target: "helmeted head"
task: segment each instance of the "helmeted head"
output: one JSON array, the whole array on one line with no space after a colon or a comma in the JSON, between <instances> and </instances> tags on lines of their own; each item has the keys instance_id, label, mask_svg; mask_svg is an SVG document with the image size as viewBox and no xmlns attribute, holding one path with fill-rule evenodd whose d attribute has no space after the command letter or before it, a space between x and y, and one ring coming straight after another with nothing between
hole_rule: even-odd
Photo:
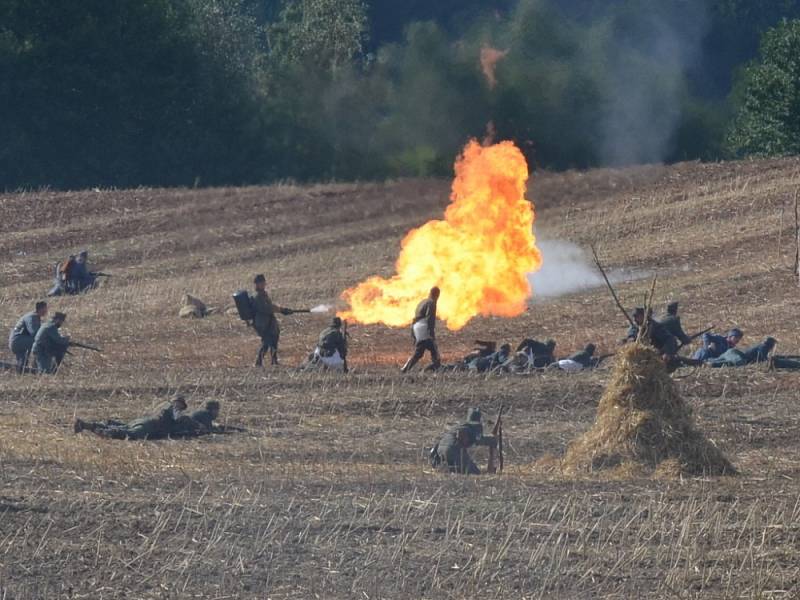
<instances>
[{"instance_id":1,"label":"helmeted head","mask_svg":"<svg viewBox=\"0 0 800 600\"><path fill-rule=\"evenodd\" d=\"M635 307L632 314L632 317L635 323L639 325L643 324L645 316L645 309L642 307Z\"/></svg>"},{"instance_id":2,"label":"helmeted head","mask_svg":"<svg viewBox=\"0 0 800 600\"><path fill-rule=\"evenodd\" d=\"M342 320L341 318L337 316L332 319L331 323L331 327L338 329L342 327Z\"/></svg>"},{"instance_id":3,"label":"helmeted head","mask_svg":"<svg viewBox=\"0 0 800 600\"><path fill-rule=\"evenodd\" d=\"M48 306L46 301L40 301L35 303L35 311L37 315L41 318L45 317L48 312Z\"/></svg>"},{"instance_id":4,"label":"helmeted head","mask_svg":"<svg viewBox=\"0 0 800 600\"><path fill-rule=\"evenodd\" d=\"M173 395L170 400L173 406L173 410L182 411L186 410L187 406L186 400L183 395L178 393Z\"/></svg>"},{"instance_id":5,"label":"helmeted head","mask_svg":"<svg viewBox=\"0 0 800 600\"><path fill-rule=\"evenodd\" d=\"M435 286L431 288L429 296L433 299L436 300L438 299L440 295L440 291L439 287Z\"/></svg>"},{"instance_id":6,"label":"helmeted head","mask_svg":"<svg viewBox=\"0 0 800 600\"><path fill-rule=\"evenodd\" d=\"M772 337L767 337L764 342L764 345L767 352L771 352L775 347L777 343L776 339Z\"/></svg>"},{"instance_id":7,"label":"helmeted head","mask_svg":"<svg viewBox=\"0 0 800 600\"><path fill-rule=\"evenodd\" d=\"M219 415L220 407L220 402L213 400L205 403L205 409L212 417L214 420Z\"/></svg>"},{"instance_id":8,"label":"helmeted head","mask_svg":"<svg viewBox=\"0 0 800 600\"><path fill-rule=\"evenodd\" d=\"M743 333L740 329L736 328L732 328L726 335L726 340L730 348L736 347L743 337Z\"/></svg>"},{"instance_id":9,"label":"helmeted head","mask_svg":"<svg viewBox=\"0 0 800 600\"><path fill-rule=\"evenodd\" d=\"M592 343L590 343L585 346L584 350L588 355L592 356L596 350L596 346Z\"/></svg>"},{"instance_id":10,"label":"helmeted head","mask_svg":"<svg viewBox=\"0 0 800 600\"><path fill-rule=\"evenodd\" d=\"M257 290L263 290L265 287L266 283L266 279L264 275L262 274L257 274L254 278L253 283L254 283Z\"/></svg>"},{"instance_id":11,"label":"helmeted head","mask_svg":"<svg viewBox=\"0 0 800 600\"><path fill-rule=\"evenodd\" d=\"M467 412L467 422L470 424L482 424L482 416L481 412L479 408L469 408Z\"/></svg>"},{"instance_id":12,"label":"helmeted head","mask_svg":"<svg viewBox=\"0 0 800 600\"><path fill-rule=\"evenodd\" d=\"M65 322L66 318L66 314L62 312L57 312L52 316L51 321L56 324L57 327L60 327Z\"/></svg>"},{"instance_id":13,"label":"helmeted head","mask_svg":"<svg viewBox=\"0 0 800 600\"><path fill-rule=\"evenodd\" d=\"M87 250L83 250L79 253L77 258L78 262L85 262L88 258L88 252Z\"/></svg>"},{"instance_id":14,"label":"helmeted head","mask_svg":"<svg viewBox=\"0 0 800 600\"><path fill-rule=\"evenodd\" d=\"M545 345L548 351L552 353L555 349L557 344L556 344L555 340L551 339L547 339L549 340L546 340Z\"/></svg>"},{"instance_id":15,"label":"helmeted head","mask_svg":"<svg viewBox=\"0 0 800 600\"><path fill-rule=\"evenodd\" d=\"M511 348L510 344L506 343L505 343L500 346L500 352L504 354L510 354L511 350Z\"/></svg>"},{"instance_id":16,"label":"helmeted head","mask_svg":"<svg viewBox=\"0 0 800 600\"><path fill-rule=\"evenodd\" d=\"M667 305L666 309L667 313L668 314L673 316L677 315L679 307L679 302L675 301Z\"/></svg>"}]
</instances>

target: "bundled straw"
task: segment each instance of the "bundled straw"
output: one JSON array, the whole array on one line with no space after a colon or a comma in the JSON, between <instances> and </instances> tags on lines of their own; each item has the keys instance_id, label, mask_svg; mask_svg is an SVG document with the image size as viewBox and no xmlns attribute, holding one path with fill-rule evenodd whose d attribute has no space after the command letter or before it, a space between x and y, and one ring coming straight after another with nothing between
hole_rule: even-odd
<instances>
[{"instance_id":1,"label":"bundled straw","mask_svg":"<svg viewBox=\"0 0 800 600\"><path fill-rule=\"evenodd\" d=\"M720 450L695 429L691 410L680 396L661 359L651 347L636 343L628 346L619 352L611 379L599 404L596 421L592 428L570 445L560 466L565 473L577 473L612 468L624 473L643 468L658 476L675 477L685 474L696 475L732 475L737 471Z\"/></svg>"}]
</instances>

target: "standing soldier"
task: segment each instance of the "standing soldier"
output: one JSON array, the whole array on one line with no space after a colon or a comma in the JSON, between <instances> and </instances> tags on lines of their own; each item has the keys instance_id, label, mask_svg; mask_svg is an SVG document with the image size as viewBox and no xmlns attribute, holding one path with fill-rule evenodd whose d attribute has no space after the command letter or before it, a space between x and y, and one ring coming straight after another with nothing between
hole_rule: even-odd
<instances>
[{"instance_id":1,"label":"standing soldier","mask_svg":"<svg viewBox=\"0 0 800 600\"><path fill-rule=\"evenodd\" d=\"M688 345L691 341L690 337L683 330L680 318L678 315L679 302L673 302L667 305L666 314L655 321L661 325L684 346Z\"/></svg>"},{"instance_id":2,"label":"standing soldier","mask_svg":"<svg viewBox=\"0 0 800 600\"><path fill-rule=\"evenodd\" d=\"M69 336L62 336L59 331L66 319L66 314L57 311L48 323L40 327L37 333L31 350L35 358L38 372L42 374L51 374L55 373L70 344Z\"/></svg>"},{"instance_id":3,"label":"standing soldier","mask_svg":"<svg viewBox=\"0 0 800 600\"><path fill-rule=\"evenodd\" d=\"M35 304L35 311L30 312L22 316L11 331L9 337L9 348L16 358L16 364L17 372L21 374L25 371L34 342L35 337L41 326L41 320L46 317L48 310L47 302L41 301Z\"/></svg>"},{"instance_id":4,"label":"standing soldier","mask_svg":"<svg viewBox=\"0 0 800 600\"><path fill-rule=\"evenodd\" d=\"M251 300L254 314L253 326L261 338L262 344L259 350L255 366L262 367L264 357L269 350L272 365L278 365L278 345L280 334L280 328L276 316L276 312L286 315L291 314L291 310L278 306L272 302L266 290L266 279L262 273L254 277L255 293Z\"/></svg>"},{"instance_id":5,"label":"standing soldier","mask_svg":"<svg viewBox=\"0 0 800 600\"><path fill-rule=\"evenodd\" d=\"M483 428L481 411L477 408L468 409L466 422L453 427L445 433L431 451L431 464L435 467L444 464L451 473L476 475L480 474L480 470L474 462L467 451L472 446L486 446L493 450L497 445L497 439L492 436L483 436Z\"/></svg>"},{"instance_id":6,"label":"standing soldier","mask_svg":"<svg viewBox=\"0 0 800 600\"><path fill-rule=\"evenodd\" d=\"M437 304L440 293L439 287L432 287L428 298L419 303L416 309L412 327L412 333L415 343L415 351L402 368L400 372L407 373L422 358L426 350L430 352L432 363L430 368L435 370L442 366L435 338L435 328Z\"/></svg>"}]
</instances>

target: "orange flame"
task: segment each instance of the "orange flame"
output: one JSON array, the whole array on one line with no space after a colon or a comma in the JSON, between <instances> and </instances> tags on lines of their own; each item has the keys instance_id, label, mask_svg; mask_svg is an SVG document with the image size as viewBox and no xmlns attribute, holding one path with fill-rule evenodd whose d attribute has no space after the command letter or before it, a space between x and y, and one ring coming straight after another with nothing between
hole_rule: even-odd
<instances>
[{"instance_id":1,"label":"orange flame","mask_svg":"<svg viewBox=\"0 0 800 600\"><path fill-rule=\"evenodd\" d=\"M442 290L438 305L438 315L450 330L460 330L476 315L516 316L525 311L531 290L527 275L539 269L542 261L532 229L535 217L533 205L525 197L528 168L524 157L514 143L507 141L486 148L471 140L456 163L450 204L445 211L445 220L434 220L406 234L396 266L397 274L388 280L375 276L344 292L342 297L350 307L341 317L365 324L381 323L394 327L411 324L416 305L435 284Z\"/></svg>"}]
</instances>

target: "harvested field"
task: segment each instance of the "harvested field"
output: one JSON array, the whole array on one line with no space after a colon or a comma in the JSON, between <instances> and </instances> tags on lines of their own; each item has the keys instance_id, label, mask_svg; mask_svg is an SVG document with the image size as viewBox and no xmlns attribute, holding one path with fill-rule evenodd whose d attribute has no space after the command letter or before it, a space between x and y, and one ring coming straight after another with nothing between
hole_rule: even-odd
<instances>
[{"instance_id":1,"label":"harvested field","mask_svg":"<svg viewBox=\"0 0 800 600\"><path fill-rule=\"evenodd\" d=\"M102 356L76 350L56 378L0 376L0 598L564 598L617 597L790 598L800 596L800 419L796 404L800 374L753 367L739 370L684 370L672 375L699 428L736 466L738 477L658 479L636 474L561 476L536 467L543 456L562 457L569 442L591 428L610 372L521 376L399 375L398 368L410 351L408 330L352 326L350 376L293 372L328 319L314 314L282 317L282 367L253 369L258 338L225 310L233 292L264 271L276 302L297 308L335 302L341 290L372 274L390 275L400 240L408 229L440 215L447 201L449 181L425 180L364 184L227 189L30 192L0 196L0 324L5 332L49 288L53 261L88 245L96 266L115 275L103 288L80 298L54 299L50 308L69 313L65 329L75 339L104 347ZM800 354L798 286L793 274L794 193L800 184L800 160L779 160L546 174L531 181L539 236L596 246L607 264L658 273L660 299L680 299L686 329L743 327L747 344L773 334L780 352ZM627 328L603 288L538 302L516 319L478 318L460 332L439 332L445 360L464 355L475 338L517 342L524 337L555 337L562 356L594 340L602 354L613 351ZM178 389L194 407L211 398L222 401L222 421L249 431L182 441L114 442L71 433L73 418L137 417ZM474 404L490 419L505 404L506 473L471 479L431 473L423 449ZM204 319L180 319L177 313L187 292L222 311ZM651 283L644 281L619 286L625 304L640 304Z\"/></svg>"}]
</instances>

